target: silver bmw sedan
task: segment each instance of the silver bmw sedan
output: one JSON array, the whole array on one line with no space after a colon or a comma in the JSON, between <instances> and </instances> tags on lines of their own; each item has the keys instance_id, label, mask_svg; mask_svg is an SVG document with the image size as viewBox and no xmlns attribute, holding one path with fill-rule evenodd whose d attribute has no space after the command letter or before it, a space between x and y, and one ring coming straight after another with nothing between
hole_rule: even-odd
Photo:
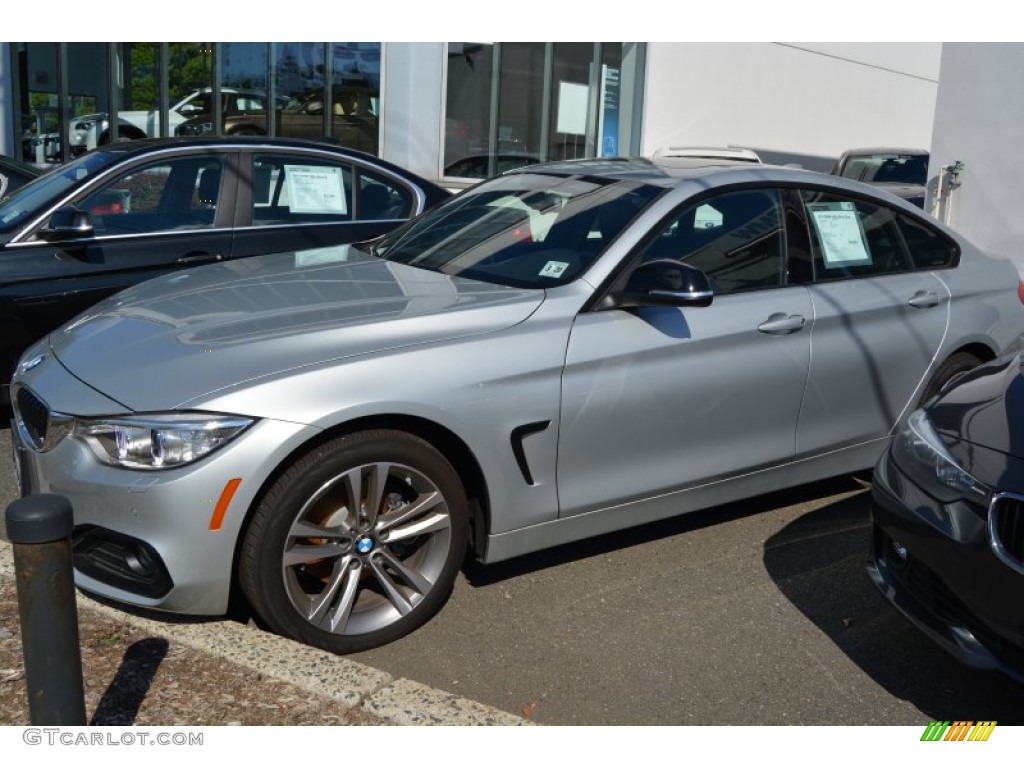
<instances>
[{"instance_id":1,"label":"silver bmw sedan","mask_svg":"<svg viewBox=\"0 0 1024 768\"><path fill-rule=\"evenodd\" d=\"M67 496L75 507L74 562L79 587L125 603L188 614L223 615L236 589L265 627L303 642L344 654L387 643L414 630L442 607L466 556L490 562L873 465L906 416L957 374L1014 349L1024 324L1017 269L983 253L912 205L859 182L786 168L669 157L650 160L596 160L527 167L482 183L376 241L281 253L186 270L132 287L80 315L27 350L13 378L16 453L22 493L51 492Z\"/></svg>"}]
</instances>

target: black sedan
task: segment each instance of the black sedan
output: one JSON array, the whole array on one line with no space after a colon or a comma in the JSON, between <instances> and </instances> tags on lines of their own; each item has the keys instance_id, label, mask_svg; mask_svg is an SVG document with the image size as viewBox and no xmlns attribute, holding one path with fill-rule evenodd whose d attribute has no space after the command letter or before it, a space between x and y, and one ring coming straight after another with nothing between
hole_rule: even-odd
<instances>
[{"instance_id":1,"label":"black sedan","mask_svg":"<svg viewBox=\"0 0 1024 768\"><path fill-rule=\"evenodd\" d=\"M208 139L151 140L108 145L41 176L0 202L0 382L7 402L7 383L18 356L28 345L101 299L128 286L178 268L284 250L299 250L359 241L378 236L450 195L447 191L381 159L326 143L283 139Z\"/></svg>"},{"instance_id":2,"label":"black sedan","mask_svg":"<svg viewBox=\"0 0 1024 768\"><path fill-rule=\"evenodd\" d=\"M0 200L25 184L41 175L43 171L29 164L4 156L0 156Z\"/></svg>"},{"instance_id":3,"label":"black sedan","mask_svg":"<svg viewBox=\"0 0 1024 768\"><path fill-rule=\"evenodd\" d=\"M1019 357L1001 359L960 375L923 410L915 412L876 466L872 495L873 547L869 573L883 594L919 628L965 664L980 669L996 669L1024 683L1024 420L1024 375Z\"/></svg>"}]
</instances>

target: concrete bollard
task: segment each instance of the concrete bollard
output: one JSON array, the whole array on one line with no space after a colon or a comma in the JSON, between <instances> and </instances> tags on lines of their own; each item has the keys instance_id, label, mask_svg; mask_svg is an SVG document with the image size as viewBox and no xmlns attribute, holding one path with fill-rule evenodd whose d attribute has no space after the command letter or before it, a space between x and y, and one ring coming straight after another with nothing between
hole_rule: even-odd
<instances>
[{"instance_id":1,"label":"concrete bollard","mask_svg":"<svg viewBox=\"0 0 1024 768\"><path fill-rule=\"evenodd\" d=\"M72 562L71 539L73 516L70 502L60 495L39 494L20 499L8 505L5 518L7 533L13 549L30 717L32 726L86 726L83 678Z\"/></svg>"}]
</instances>

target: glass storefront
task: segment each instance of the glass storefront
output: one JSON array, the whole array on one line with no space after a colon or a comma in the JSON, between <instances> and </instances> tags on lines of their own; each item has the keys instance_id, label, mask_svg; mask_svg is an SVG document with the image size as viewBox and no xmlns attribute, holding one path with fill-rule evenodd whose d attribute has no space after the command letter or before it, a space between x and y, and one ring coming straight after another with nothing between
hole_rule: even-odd
<instances>
[{"instance_id":1,"label":"glass storefront","mask_svg":"<svg viewBox=\"0 0 1024 768\"><path fill-rule=\"evenodd\" d=\"M342 145L376 154L379 146L381 43L234 43L12 43L13 84L20 113L18 157L35 163L58 163L109 142L175 135L261 135L335 139Z\"/></svg>"},{"instance_id":2,"label":"glass storefront","mask_svg":"<svg viewBox=\"0 0 1024 768\"><path fill-rule=\"evenodd\" d=\"M622 143L624 124L620 126L619 113L624 43L462 43L448 43L444 175L453 178L484 178L527 164L555 160L614 156L631 152L633 142Z\"/></svg>"},{"instance_id":3,"label":"glass storefront","mask_svg":"<svg viewBox=\"0 0 1024 768\"><path fill-rule=\"evenodd\" d=\"M107 143L162 136L255 135L335 140L341 145L379 155L384 144L381 121L386 99L382 100L383 44L370 42L256 42L100 43L3 43L9 51L15 157L40 164L59 163ZM645 51L644 43L586 42L463 42L423 44L394 43L390 131L385 154L431 177L452 180L454 186L536 162L633 154L638 151ZM440 69L424 73L408 63L423 60Z\"/></svg>"}]
</instances>

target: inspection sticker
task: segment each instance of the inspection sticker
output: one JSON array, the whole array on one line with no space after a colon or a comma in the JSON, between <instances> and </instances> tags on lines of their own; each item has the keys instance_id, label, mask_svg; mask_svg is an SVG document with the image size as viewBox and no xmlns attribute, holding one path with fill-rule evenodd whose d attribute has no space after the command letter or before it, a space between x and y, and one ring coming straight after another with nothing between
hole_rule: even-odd
<instances>
[{"instance_id":1,"label":"inspection sticker","mask_svg":"<svg viewBox=\"0 0 1024 768\"><path fill-rule=\"evenodd\" d=\"M539 276L556 278L560 277L569 266L568 262L554 261L548 261L539 273Z\"/></svg>"}]
</instances>

